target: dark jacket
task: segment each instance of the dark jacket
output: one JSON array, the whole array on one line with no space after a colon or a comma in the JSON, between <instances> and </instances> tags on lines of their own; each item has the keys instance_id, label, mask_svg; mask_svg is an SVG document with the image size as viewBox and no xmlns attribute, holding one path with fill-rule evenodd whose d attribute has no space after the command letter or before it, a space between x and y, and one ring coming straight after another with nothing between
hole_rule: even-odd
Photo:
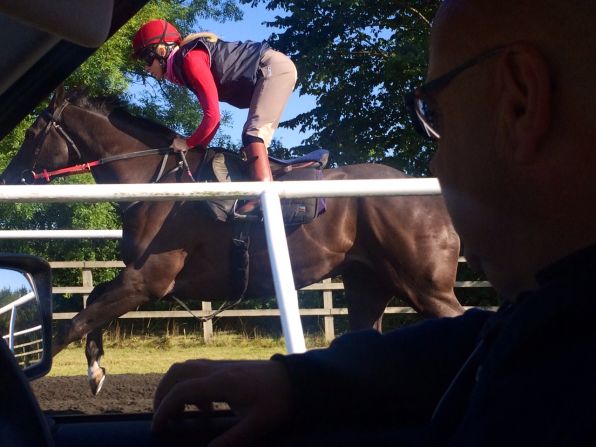
<instances>
[{"instance_id":1,"label":"dark jacket","mask_svg":"<svg viewBox=\"0 0 596 447\"><path fill-rule=\"evenodd\" d=\"M266 43L248 41L242 42L228 42L220 40L211 42L205 38L201 37L189 42L180 48L174 57L173 65L174 73L186 86L192 90L192 85L188 81L183 69L183 59L186 54L200 45L209 52L211 64L211 72L214 78L220 100L239 108L249 108L256 80L260 60L262 55L270 46Z\"/></svg>"},{"instance_id":2,"label":"dark jacket","mask_svg":"<svg viewBox=\"0 0 596 447\"><path fill-rule=\"evenodd\" d=\"M491 446L564 446L593 445L596 441L596 305L596 245L554 264L537 275L539 289L521 295L515 304L502 306L497 313L472 310L457 318L431 320L383 335L371 331L349 334L334 341L328 350L314 350L303 355L275 356L287 366L293 386L298 419L307 427L317 420L323 421L344 438L352 439L353 443L342 441L342 445L362 445L362 439L354 435L342 436L342 432L354 432L354 427L363 426L379 440L376 445ZM406 432L405 427L419 429Z\"/></svg>"}]
</instances>

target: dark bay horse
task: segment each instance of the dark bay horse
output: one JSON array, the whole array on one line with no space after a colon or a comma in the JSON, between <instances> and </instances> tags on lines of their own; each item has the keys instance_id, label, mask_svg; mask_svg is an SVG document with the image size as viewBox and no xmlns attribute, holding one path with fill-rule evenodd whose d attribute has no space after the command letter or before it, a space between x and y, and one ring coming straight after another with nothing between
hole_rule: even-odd
<instances>
[{"instance_id":1,"label":"dark bay horse","mask_svg":"<svg viewBox=\"0 0 596 447\"><path fill-rule=\"evenodd\" d=\"M326 212L310 222L286 233L296 287L301 288L326 278L342 275L347 299L351 329L370 328L379 320L389 300L395 296L403 298L417 311L426 317L455 316L463 311L453 292L459 252L459 241L440 196L335 198L326 200ZM145 202L126 208L122 205L123 238L121 242L122 258L126 266L114 280L96 286L89 297L87 307L76 315L54 339L54 354L87 334L85 350L89 368L89 380L93 393L99 392L106 370L98 365L103 354L101 328L109 322L144 303L171 295L181 298L228 299L231 293L229 254L231 250L234 224L214 221L196 201L184 202ZM53 170L102 158L154 148L168 147L175 134L170 130L105 102L90 100L84 97L65 99L63 91L58 90L47 108L28 130L21 148L0 178L5 185L19 183L25 170ZM156 154L148 157L119 159L90 169L97 183L150 183L160 169L164 156ZM251 233L249 278L246 297L273 296L274 290L263 225L253 225ZM323 170L324 180L405 178L402 172L380 164L362 164ZM202 158L198 150L187 153L188 164L194 173L198 168ZM185 176L168 175L160 181L185 181ZM175 157L169 157L168 169L176 163Z\"/></svg>"}]
</instances>

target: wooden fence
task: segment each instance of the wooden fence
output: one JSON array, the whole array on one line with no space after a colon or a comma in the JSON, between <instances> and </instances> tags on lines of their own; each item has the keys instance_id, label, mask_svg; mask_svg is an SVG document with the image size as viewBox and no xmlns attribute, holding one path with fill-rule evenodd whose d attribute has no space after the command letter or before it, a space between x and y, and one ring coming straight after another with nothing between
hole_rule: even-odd
<instances>
[{"instance_id":1,"label":"wooden fence","mask_svg":"<svg viewBox=\"0 0 596 447\"><path fill-rule=\"evenodd\" d=\"M321 291L323 296L323 308L300 308L300 316L317 316L324 317L324 331L326 340L331 342L335 337L334 317L348 314L347 308L333 308L333 291L343 290L343 283L332 282L330 278L321 282L305 287L300 291ZM49 263L53 269L81 269L81 284L76 286L53 287L53 294L82 294L84 307L88 295L94 287L93 274L93 269L110 268L123 268L125 264L120 261L54 261ZM123 319L162 318L192 318L187 310L179 311L131 311L119 317ZM239 317L279 317L280 313L278 309L230 309L221 312L217 315L222 318ZM491 284L487 281L456 281L455 288L490 288ZM199 317L205 317L213 314L212 301L202 301L201 309L191 309L192 314ZM385 308L385 314L393 314L416 313L411 307L402 306ZM203 336L206 342L210 341L213 336L213 321L209 320L203 324ZM71 319L77 312L61 312L53 314L53 320ZM465 258L460 256L459 263L465 262Z\"/></svg>"}]
</instances>

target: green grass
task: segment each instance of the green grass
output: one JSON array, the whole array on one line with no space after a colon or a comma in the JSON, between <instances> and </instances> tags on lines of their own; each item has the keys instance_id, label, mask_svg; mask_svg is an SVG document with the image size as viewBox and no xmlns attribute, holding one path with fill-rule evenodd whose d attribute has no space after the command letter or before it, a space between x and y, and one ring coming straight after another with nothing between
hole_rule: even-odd
<instances>
[{"instance_id":1,"label":"green grass","mask_svg":"<svg viewBox=\"0 0 596 447\"><path fill-rule=\"evenodd\" d=\"M123 340L104 340L105 355L101 363L107 369L109 374L126 374L165 373L173 363L193 359L225 359L230 360L249 359L253 360L270 358L274 353L286 353L284 339L262 337L250 338L244 336L221 333L217 333L211 343L205 344L202 339L194 336L144 337L134 337ZM54 358L50 376L63 376L86 375L87 367L83 343L73 343ZM319 338L306 338L308 349L326 346L325 341Z\"/></svg>"}]
</instances>

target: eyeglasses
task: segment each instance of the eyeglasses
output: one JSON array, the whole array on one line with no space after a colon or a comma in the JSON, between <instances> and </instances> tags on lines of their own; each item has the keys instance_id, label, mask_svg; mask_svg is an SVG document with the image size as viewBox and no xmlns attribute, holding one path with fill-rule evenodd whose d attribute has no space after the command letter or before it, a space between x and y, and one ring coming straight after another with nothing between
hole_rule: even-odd
<instances>
[{"instance_id":1,"label":"eyeglasses","mask_svg":"<svg viewBox=\"0 0 596 447\"><path fill-rule=\"evenodd\" d=\"M499 53L506 46L498 46L487 51L473 58L451 70L445 74L417 88L405 97L405 104L413 124L417 131L426 138L440 140L440 134L438 130L438 111L430 95L438 92L447 87L450 82L462 72Z\"/></svg>"}]
</instances>

